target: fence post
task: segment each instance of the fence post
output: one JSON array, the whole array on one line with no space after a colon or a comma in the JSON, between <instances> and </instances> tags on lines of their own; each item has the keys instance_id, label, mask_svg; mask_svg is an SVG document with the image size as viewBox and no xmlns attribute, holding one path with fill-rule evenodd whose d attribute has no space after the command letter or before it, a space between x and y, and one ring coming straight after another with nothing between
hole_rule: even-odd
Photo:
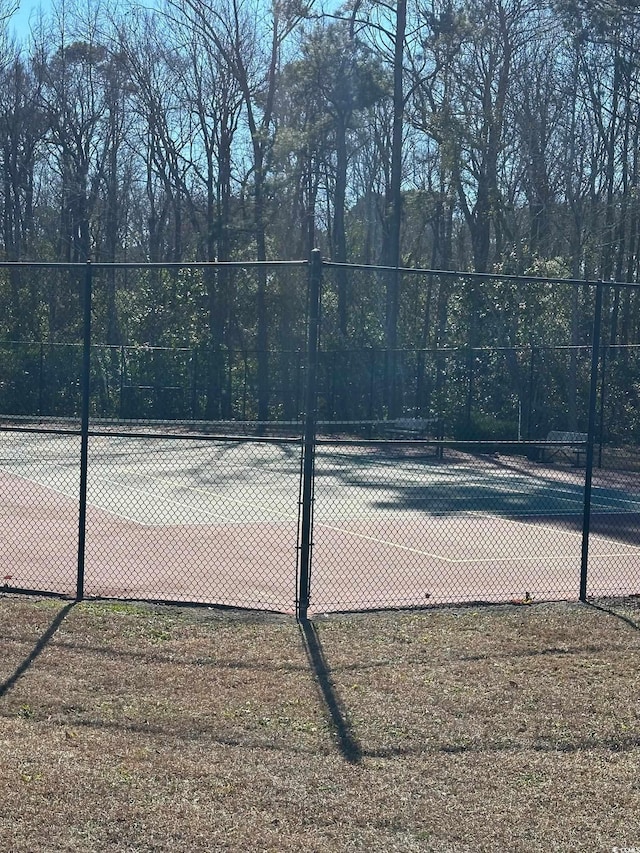
<instances>
[{"instance_id":1,"label":"fence post","mask_svg":"<svg viewBox=\"0 0 640 853\"><path fill-rule=\"evenodd\" d=\"M124 401L124 390L126 379L126 362L124 345L120 345L120 372L119 395L119 417L122 418L125 416Z\"/></svg>"},{"instance_id":2,"label":"fence post","mask_svg":"<svg viewBox=\"0 0 640 853\"><path fill-rule=\"evenodd\" d=\"M527 402L527 432L526 436L527 440L531 440L535 396L534 391L534 379L535 375L534 370L535 358L536 350L535 345L531 344L530 354L529 375Z\"/></svg>"},{"instance_id":3,"label":"fence post","mask_svg":"<svg viewBox=\"0 0 640 853\"><path fill-rule=\"evenodd\" d=\"M38 385L39 383L38 392L38 415L42 417L43 413L44 380L44 342L41 341L39 351L39 372Z\"/></svg>"},{"instance_id":4,"label":"fence post","mask_svg":"<svg viewBox=\"0 0 640 853\"><path fill-rule=\"evenodd\" d=\"M603 282L599 281L596 287L595 309L593 327L588 422L587 445L585 469L584 507L583 518L581 567L579 599L586 602L587 592L588 558L591 506L592 480L594 452L597 398L598 368L599 364L603 293Z\"/></svg>"},{"instance_id":5,"label":"fence post","mask_svg":"<svg viewBox=\"0 0 640 853\"><path fill-rule=\"evenodd\" d=\"M80 474L79 519L77 577L76 600L82 600L84 595L85 552L86 528L88 446L90 388L91 313L92 289L92 274L91 261L87 260L85 271L84 294L83 331L83 354L81 384L81 439Z\"/></svg>"},{"instance_id":6,"label":"fence post","mask_svg":"<svg viewBox=\"0 0 640 853\"><path fill-rule=\"evenodd\" d=\"M191 348L191 383L192 381L190 406L191 408L191 417L195 420L197 417L197 378L198 364L197 355L198 353L196 348Z\"/></svg>"},{"instance_id":7,"label":"fence post","mask_svg":"<svg viewBox=\"0 0 640 853\"><path fill-rule=\"evenodd\" d=\"M302 620L306 619L310 600L311 562L313 514L313 498L316 428L317 372L319 341L319 324L322 276L322 257L319 249L314 249L311 254L309 278L309 306L307 368L305 395L305 413L303 445L301 513L299 589L297 599L297 617Z\"/></svg>"},{"instance_id":8,"label":"fence post","mask_svg":"<svg viewBox=\"0 0 640 853\"><path fill-rule=\"evenodd\" d=\"M598 458L597 467L602 468L603 445L605 406L606 384L606 378L608 362L607 356L611 348L611 339L608 345L601 346L601 374L600 397L599 416L598 439Z\"/></svg>"},{"instance_id":9,"label":"fence post","mask_svg":"<svg viewBox=\"0 0 640 853\"><path fill-rule=\"evenodd\" d=\"M375 411L374 406L375 382L375 370L376 350L372 347L370 351L370 371L369 394L369 402L367 418L370 422L374 420L374 415ZM371 431L372 426L370 423L369 430Z\"/></svg>"}]
</instances>

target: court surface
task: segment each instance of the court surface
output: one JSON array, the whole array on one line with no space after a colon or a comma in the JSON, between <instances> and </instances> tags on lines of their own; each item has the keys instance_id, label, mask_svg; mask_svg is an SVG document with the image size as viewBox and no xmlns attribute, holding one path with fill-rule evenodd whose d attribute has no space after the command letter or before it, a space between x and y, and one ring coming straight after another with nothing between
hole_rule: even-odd
<instances>
[{"instance_id":1,"label":"court surface","mask_svg":"<svg viewBox=\"0 0 640 853\"><path fill-rule=\"evenodd\" d=\"M581 564L584 470L530 462L517 456L446 453L445 460L375 444L341 444L321 441L315 463L312 611L427 605L447 602L577 598ZM92 435L89 442L85 576L85 595L203 602L289 611L295 607L301 448L298 441L198 440ZM3 538L0 551L5 587L75 593L77 565L80 436L1 432L0 439ZM595 471L594 475L589 558L589 595L640 593L640 475Z\"/></svg>"}]
</instances>

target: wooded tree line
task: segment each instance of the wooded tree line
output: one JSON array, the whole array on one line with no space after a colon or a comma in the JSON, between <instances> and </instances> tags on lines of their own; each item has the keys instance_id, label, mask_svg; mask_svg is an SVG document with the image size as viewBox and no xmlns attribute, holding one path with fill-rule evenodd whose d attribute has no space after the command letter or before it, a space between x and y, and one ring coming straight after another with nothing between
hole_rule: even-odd
<instances>
[{"instance_id":1,"label":"wooded tree line","mask_svg":"<svg viewBox=\"0 0 640 853\"><path fill-rule=\"evenodd\" d=\"M640 17L634 3L609 0L356 0L325 11L312 0L168 0L159 8L104 6L92 0L76 6L62 1L33 21L28 38L12 38L11 8L5 8L0 87L0 236L6 260L95 261L187 261L306 258L315 245L332 261L637 282L640 262ZM424 277L419 288L392 274L371 278L370 288L354 287L347 271L337 267L329 278L324 339L336 346L425 347L586 343L594 307L592 288L558 289ZM96 305L103 343L204 346L214 374L220 352L294 350L303 334L304 294L288 292L287 279L263 268L251 276L219 269L197 274L158 271L107 277ZM80 290L54 277L12 270L1 279L2 338L16 340L65 340L80 328ZM640 342L640 298L636 290L611 288L605 299L605 342L622 346ZM269 358L256 359L260 419L269 414ZM637 398L639 380L630 373L627 384Z\"/></svg>"}]
</instances>

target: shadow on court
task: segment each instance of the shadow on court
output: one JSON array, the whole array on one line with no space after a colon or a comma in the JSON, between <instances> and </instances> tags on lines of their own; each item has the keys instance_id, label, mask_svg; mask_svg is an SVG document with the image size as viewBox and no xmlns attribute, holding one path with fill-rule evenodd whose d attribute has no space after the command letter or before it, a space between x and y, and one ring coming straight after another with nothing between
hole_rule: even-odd
<instances>
[{"instance_id":1,"label":"shadow on court","mask_svg":"<svg viewBox=\"0 0 640 853\"><path fill-rule=\"evenodd\" d=\"M353 453L342 457L327 450L316 467L317 501L321 503L329 492L339 513L341 489L357 490L368 496L367 503L371 509L382 512L415 513L441 517L454 517L469 513L554 526L567 531L581 533L583 525L585 487L583 469L542 468L523 459L494 454L479 455L461 454L445 462L418 455L403 457L399 452ZM640 478L626 475L618 486L611 476L604 485L593 484L591 511L591 533L637 546L640 536Z\"/></svg>"}]
</instances>

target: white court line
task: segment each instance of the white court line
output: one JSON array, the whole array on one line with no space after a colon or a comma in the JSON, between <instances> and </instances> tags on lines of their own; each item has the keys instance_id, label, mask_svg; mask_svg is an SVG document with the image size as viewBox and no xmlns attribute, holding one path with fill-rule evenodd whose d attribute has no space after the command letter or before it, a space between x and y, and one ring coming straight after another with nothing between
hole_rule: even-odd
<instances>
[{"instance_id":1,"label":"white court line","mask_svg":"<svg viewBox=\"0 0 640 853\"><path fill-rule=\"evenodd\" d=\"M206 495L212 495L217 498L226 502L236 504L242 506L253 505L251 506L264 508L264 502L259 500L235 499L214 491L200 487L194 486L182 486L190 491L200 492ZM285 521L293 520L298 518L298 513L289 515L285 509Z\"/></svg>"},{"instance_id":2,"label":"white court line","mask_svg":"<svg viewBox=\"0 0 640 853\"><path fill-rule=\"evenodd\" d=\"M151 490L139 489L133 486L128 485L124 485L120 482L101 477L93 477L93 478L109 485L115 485L124 490L148 497L152 494ZM148 527L167 526L184 524L189 522L178 522L174 521L164 522L152 522L152 523L131 519L122 513L121 517L130 520L142 527ZM160 500L161 508L164 505L171 505L183 508L190 508L190 504L163 495ZM221 518L216 514L204 508L199 508L199 513L209 517L216 521L221 521L226 523L230 523L228 519ZM113 512L114 515L120 515L120 512ZM196 524L199 522L191 522Z\"/></svg>"},{"instance_id":3,"label":"white court line","mask_svg":"<svg viewBox=\"0 0 640 853\"><path fill-rule=\"evenodd\" d=\"M74 501L74 502L79 503L79 489L72 494L57 487L46 483L42 483L41 480L10 471L6 470L4 467L0 466L0 470L8 476L17 478L32 485L36 485L43 489L59 494Z\"/></svg>"},{"instance_id":4,"label":"white court line","mask_svg":"<svg viewBox=\"0 0 640 853\"><path fill-rule=\"evenodd\" d=\"M498 562L503 563L516 563L546 560L544 557L536 556L472 558L451 558L402 544L320 522L315 522L314 526L320 527L399 550L417 554L451 564L462 564ZM473 517L487 519L495 519L501 522L513 523L533 527L534 523L520 520L516 518L506 518L495 514L467 513L464 518ZM623 548L632 550L616 551L608 553L593 554L592 558L609 558L627 556L634 551L640 551L640 546L623 543L617 543ZM552 525L541 525L535 524L536 528L544 529L554 533L561 533L582 541L582 531L571 531L563 530ZM564 561L575 560L576 554L568 556L553 556L547 559ZM611 538L590 533L590 541L596 539L606 542L611 542Z\"/></svg>"},{"instance_id":5,"label":"white court line","mask_svg":"<svg viewBox=\"0 0 640 853\"><path fill-rule=\"evenodd\" d=\"M78 512L80 500L79 489L71 494L67 491L36 479L12 472L7 472L5 468L0 467L1 471L28 483L33 485L34 484L45 490L58 494L73 501L76 505ZM106 513L118 519L127 521L139 526L148 526L137 520L118 511L114 511L99 505L87 499L87 505Z\"/></svg>"},{"instance_id":6,"label":"white court line","mask_svg":"<svg viewBox=\"0 0 640 853\"><path fill-rule=\"evenodd\" d=\"M91 483L97 481L139 495L156 500L161 511L164 505L172 505L185 509L192 509L188 503L163 495L159 499L152 488L142 489L108 478L93 474L90 478L87 494L87 505L104 512L114 517L142 527L154 527L184 524L198 524L203 522L158 521L152 522L142 521L122 510L109 508L102 502L94 500L91 494ZM39 478L17 473L0 466L0 470L9 476L18 478L23 481L63 496L79 504L79 484L78 491L70 492L46 482ZM236 499L203 488L185 485L176 479L173 486L178 485L187 490L200 492L221 502L244 506L250 505L264 507L261 502ZM238 521L221 513L215 513L200 506L197 513L220 523L233 524L246 524L246 521ZM277 510L279 522L297 521L298 515L287 511ZM153 475L141 475L148 479Z\"/></svg>"},{"instance_id":7,"label":"white court line","mask_svg":"<svg viewBox=\"0 0 640 853\"><path fill-rule=\"evenodd\" d=\"M36 479L12 472L7 472L5 468L0 467L0 471L24 481L60 495L72 500L79 506L79 488L71 494L67 491ZM123 512L106 508L100 504L90 499L89 494L87 496L87 505L104 512L116 518L130 522L138 526L145 527L166 526L166 523L154 523L150 524L139 520ZM123 486L120 482L93 477L107 483L115 484L124 489L144 495L148 496L151 492L137 489L131 486ZM163 501L176 504L180 506L186 506L188 505L163 497ZM213 515L206 510L201 511L206 515Z\"/></svg>"},{"instance_id":8,"label":"white court line","mask_svg":"<svg viewBox=\"0 0 640 853\"><path fill-rule=\"evenodd\" d=\"M252 506L257 508L264 509L264 502L245 498L239 499L201 487L188 485L177 479L173 481L173 487L179 487L187 491L200 493L212 499L242 507ZM91 479L110 485L116 485L122 489L132 491L142 495L149 496L153 494L152 488L146 489L140 489L106 477L101 477L94 474ZM298 521L298 514L290 513L287 509L282 510L278 509L279 521L286 522ZM130 520L139 525L148 527L162 526L162 522L149 523L137 521L122 513L110 510L111 514ZM154 498L162 504L163 502L186 508L190 505L164 495ZM470 511L464 513L464 517L501 518L497 516L480 512ZM238 524L247 522L240 522L229 519L220 519L204 508L201 512L218 520ZM141 474L141 478L152 479L153 474ZM365 505L360 512L364 511L370 515L372 511ZM440 513L429 513L434 517L440 517ZM566 515L574 515L567 511ZM321 524L317 520L314 524ZM316 506L319 501L316 497Z\"/></svg>"},{"instance_id":9,"label":"white court line","mask_svg":"<svg viewBox=\"0 0 640 853\"><path fill-rule=\"evenodd\" d=\"M411 553L431 558L451 565L485 563L526 562L535 561L539 562L543 559L539 556L523 557L512 557L464 558L451 558L379 538L363 534L326 524L317 523L316 526L321 527L368 541ZM555 561L575 561L576 555L551 557ZM600 556L620 556L616 554L610 555L597 555Z\"/></svg>"},{"instance_id":10,"label":"white court line","mask_svg":"<svg viewBox=\"0 0 640 853\"><path fill-rule=\"evenodd\" d=\"M181 480L173 479L172 487L179 487L187 491L203 494L210 498L242 507L252 506L264 510L264 502L259 500L253 500L246 498L239 499L201 487L188 485ZM100 481L106 484L117 485L122 489L129 490L145 496L152 496L152 489L146 490L127 485L107 477L103 477L94 474L91 479ZM285 522L298 521L298 513L291 513L286 509L277 509L278 521ZM188 504L163 495L159 498L159 502L164 502L182 507L188 507ZM122 513L122 517L144 526L160 526L162 522L146 523L130 519ZM237 524L244 523L227 519L218 519L204 508L202 512L219 520ZM490 517L483 513L472 512L465 513L465 517L479 515L483 517ZM141 478L153 480L153 474L137 474ZM371 515L371 510L365 505L360 512L364 511ZM319 501L316 497L316 506ZM111 512L117 516L117 512Z\"/></svg>"},{"instance_id":11,"label":"white court line","mask_svg":"<svg viewBox=\"0 0 640 853\"><path fill-rule=\"evenodd\" d=\"M411 553L415 553L448 563L489 562L496 559L500 562L517 562L538 559L540 557L453 559L389 541L347 530L316 521L315 525ZM458 517L477 517L524 525L576 538L582 539L582 532L566 530L550 524L539 524L529 519L536 514L522 513L523 519L498 515L494 513L479 512L460 513ZM203 521L165 521L145 522L122 511L111 509L95 502L88 493L87 504L114 517L142 527L156 527L186 524L201 524ZM188 491L199 492L215 500L240 506L265 507L263 502L244 499L238 499L196 486L189 486L175 479L172 486L179 486ZM79 498L79 492L70 493L64 490L23 475L8 471L4 467L0 467L6 474L40 486L77 502ZM93 474L91 479L146 497L152 496L153 489L140 489L109 478ZM198 515L211 518L214 522L239 525L248 523L202 508L198 508ZM593 555L599 557L627 556L631 552L640 550L640 546L618 543L627 550L608 554ZM297 522L298 515L287 511L277 510L277 523ZM191 509L188 503L163 495L160 499L160 504L177 506L183 509ZM590 539L611 542L610 537L591 533ZM431 513L431 517L441 517L444 513ZM152 474L142 474L145 479L153 478ZM503 490L522 494L518 489ZM549 514L541 511L538 515L543 516ZM562 515L570 516L575 514L567 512ZM570 496L562 499L570 502ZM553 559L574 559L572 557Z\"/></svg>"}]
</instances>

